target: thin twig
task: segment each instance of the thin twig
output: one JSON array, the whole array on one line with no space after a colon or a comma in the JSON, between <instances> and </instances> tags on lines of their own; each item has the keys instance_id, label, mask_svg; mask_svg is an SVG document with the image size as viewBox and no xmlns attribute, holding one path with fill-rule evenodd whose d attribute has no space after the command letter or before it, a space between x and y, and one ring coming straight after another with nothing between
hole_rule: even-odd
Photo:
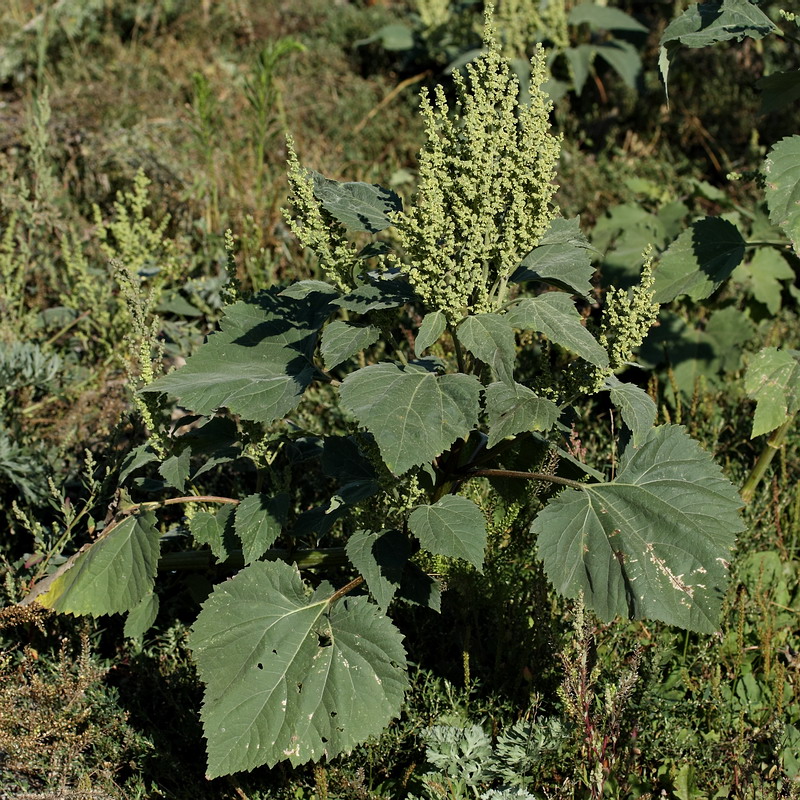
<instances>
[{"instance_id":1,"label":"thin twig","mask_svg":"<svg viewBox=\"0 0 800 800\"><path fill-rule=\"evenodd\" d=\"M427 70L402 81L396 86L374 107L368 112L365 116L353 129L353 134L358 134L377 113L388 104L402 91L409 86L422 80L431 74L431 70Z\"/></svg>"}]
</instances>

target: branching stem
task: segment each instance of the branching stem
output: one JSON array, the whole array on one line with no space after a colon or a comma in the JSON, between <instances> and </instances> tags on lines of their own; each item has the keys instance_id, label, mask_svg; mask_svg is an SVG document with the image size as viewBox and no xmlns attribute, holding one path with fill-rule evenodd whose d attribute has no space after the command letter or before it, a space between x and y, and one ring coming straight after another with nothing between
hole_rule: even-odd
<instances>
[{"instance_id":1,"label":"branching stem","mask_svg":"<svg viewBox=\"0 0 800 800\"><path fill-rule=\"evenodd\" d=\"M544 473L516 471L512 470L492 469L479 469L470 471L465 477L466 480L475 477L502 477L527 480L547 481L556 484L582 490L586 488L585 484L569 479Z\"/></svg>"}]
</instances>

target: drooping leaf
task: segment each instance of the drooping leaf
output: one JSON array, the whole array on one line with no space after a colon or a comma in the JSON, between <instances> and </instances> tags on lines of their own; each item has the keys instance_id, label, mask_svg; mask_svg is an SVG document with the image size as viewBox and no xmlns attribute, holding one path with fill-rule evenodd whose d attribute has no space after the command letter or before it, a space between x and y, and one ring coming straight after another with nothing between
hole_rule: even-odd
<instances>
[{"instance_id":1,"label":"drooping leaf","mask_svg":"<svg viewBox=\"0 0 800 800\"><path fill-rule=\"evenodd\" d=\"M434 505L422 505L413 510L408 518L408 528L419 540L422 546L431 553L448 557L462 558L472 564L478 569L482 568L487 539L486 521L482 511L472 500L456 495L446 495Z\"/></svg>"},{"instance_id":2,"label":"drooping leaf","mask_svg":"<svg viewBox=\"0 0 800 800\"><path fill-rule=\"evenodd\" d=\"M160 535L155 526L155 515L147 511L128 517L93 542L84 546L64 563L57 571L37 584L22 603L27 604L34 601L59 613L96 616L126 612L136 607L153 589L160 551Z\"/></svg>"},{"instance_id":3,"label":"drooping leaf","mask_svg":"<svg viewBox=\"0 0 800 800\"><path fill-rule=\"evenodd\" d=\"M373 278L370 283L366 283L332 302L342 308L356 313L363 314L376 310L396 308L413 301L415 297L412 287L403 277L388 276L380 278Z\"/></svg>"},{"instance_id":4,"label":"drooping leaf","mask_svg":"<svg viewBox=\"0 0 800 800\"><path fill-rule=\"evenodd\" d=\"M372 464L360 449L356 440L351 436L325 437L322 458L322 467L325 473L343 483L348 483L358 481L376 481L378 476Z\"/></svg>"},{"instance_id":5,"label":"drooping leaf","mask_svg":"<svg viewBox=\"0 0 800 800\"><path fill-rule=\"evenodd\" d=\"M530 280L538 280L558 287L576 294L587 296L592 290L591 279L595 271L588 251L593 249L579 227L579 217L571 219L555 218L537 246L522 261L518 268L511 277L512 281L519 283Z\"/></svg>"},{"instance_id":6,"label":"drooping leaf","mask_svg":"<svg viewBox=\"0 0 800 800\"><path fill-rule=\"evenodd\" d=\"M252 494L242 500L235 509L235 532L241 542L245 565L258 559L270 548L279 535L288 513L289 498L284 492L276 495Z\"/></svg>"},{"instance_id":7,"label":"drooping leaf","mask_svg":"<svg viewBox=\"0 0 800 800\"><path fill-rule=\"evenodd\" d=\"M405 653L398 630L366 597L349 598L329 606L332 590L325 582L311 595L294 567L281 562L255 562L233 578L216 586L195 623L189 641L205 689L202 716L208 756L208 778L288 760L295 765L347 752L370 736L378 734L398 712L407 686Z\"/></svg>"},{"instance_id":8,"label":"drooping leaf","mask_svg":"<svg viewBox=\"0 0 800 800\"><path fill-rule=\"evenodd\" d=\"M428 608L439 613L441 612L441 588L439 583L435 578L428 574L415 562L409 561L406 565L396 597L412 604Z\"/></svg>"},{"instance_id":9,"label":"drooping leaf","mask_svg":"<svg viewBox=\"0 0 800 800\"><path fill-rule=\"evenodd\" d=\"M330 370L357 353L376 342L380 335L380 329L372 325L357 325L341 320L334 320L323 331L321 345L321 352L325 368Z\"/></svg>"},{"instance_id":10,"label":"drooping leaf","mask_svg":"<svg viewBox=\"0 0 800 800\"><path fill-rule=\"evenodd\" d=\"M531 298L523 298L512 307L506 316L509 323L515 327L526 330L532 330L542 333L553 342L562 346L597 366L604 367L608 366L608 356L606 352L582 324L582 319L570 297L562 292L550 292Z\"/></svg>"},{"instance_id":11,"label":"drooping leaf","mask_svg":"<svg viewBox=\"0 0 800 800\"><path fill-rule=\"evenodd\" d=\"M450 374L439 376L418 367L382 363L360 369L347 376L339 389L342 403L375 438L385 463L394 474L401 475L413 467L432 460L475 427L478 419L480 384L476 377L463 374Z\"/></svg>"},{"instance_id":12,"label":"drooping leaf","mask_svg":"<svg viewBox=\"0 0 800 800\"><path fill-rule=\"evenodd\" d=\"M690 6L684 13L669 24L662 35L660 42L659 68L666 88L670 63L680 45L692 48L698 48L733 39L740 41L746 36L757 40L779 29L757 6L747 0L724 0L720 3L700 3Z\"/></svg>"},{"instance_id":13,"label":"drooping leaf","mask_svg":"<svg viewBox=\"0 0 800 800\"><path fill-rule=\"evenodd\" d=\"M488 365L499 380L513 386L513 372L516 355L516 342L513 328L503 316L493 313L466 316L456 330L456 334L461 344L474 356Z\"/></svg>"},{"instance_id":14,"label":"drooping leaf","mask_svg":"<svg viewBox=\"0 0 800 800\"><path fill-rule=\"evenodd\" d=\"M628 14L617 8L599 5L593 2L584 2L573 7L570 11L568 17L568 23L572 25L587 24L593 29L608 30L620 30L647 33L648 29Z\"/></svg>"},{"instance_id":15,"label":"drooping leaf","mask_svg":"<svg viewBox=\"0 0 800 800\"><path fill-rule=\"evenodd\" d=\"M752 438L769 432L780 426L792 415L800 411L800 351L770 347L763 349L753 357L747 368L745 375L745 392L757 402L753 423Z\"/></svg>"},{"instance_id":16,"label":"drooping leaf","mask_svg":"<svg viewBox=\"0 0 800 800\"><path fill-rule=\"evenodd\" d=\"M591 66L595 56L596 52L595 48L587 44L581 44L576 47L567 47L564 52L573 82L576 94L580 96L590 73Z\"/></svg>"},{"instance_id":17,"label":"drooping leaf","mask_svg":"<svg viewBox=\"0 0 800 800\"><path fill-rule=\"evenodd\" d=\"M388 607L400 586L404 571L411 554L411 547L408 538L399 531L391 529L379 532L365 531L357 531L350 536L346 548L348 559L364 578L368 588L380 608L385 611Z\"/></svg>"},{"instance_id":18,"label":"drooping leaf","mask_svg":"<svg viewBox=\"0 0 800 800\"><path fill-rule=\"evenodd\" d=\"M745 346L749 343L755 334L756 328L751 319L745 314L732 305L727 307L716 309L709 318L705 328L705 333L712 344L716 354L720 360L720 369L724 372L735 372L741 367L741 356Z\"/></svg>"},{"instance_id":19,"label":"drooping leaf","mask_svg":"<svg viewBox=\"0 0 800 800\"><path fill-rule=\"evenodd\" d=\"M781 139L770 151L764 165L764 172L766 180L765 194L770 214L770 221L780 227L791 240L796 254L800 255L800 134Z\"/></svg>"},{"instance_id":20,"label":"drooping leaf","mask_svg":"<svg viewBox=\"0 0 800 800\"><path fill-rule=\"evenodd\" d=\"M186 481L189 475L191 448L185 446L179 454L171 456L162 463L159 468L159 472L165 480L168 486L172 486L182 492L184 491Z\"/></svg>"},{"instance_id":21,"label":"drooping leaf","mask_svg":"<svg viewBox=\"0 0 800 800\"><path fill-rule=\"evenodd\" d=\"M643 441L655 423L657 412L657 407L654 401L646 392L636 385L622 382L614 375L610 375L606 379L604 388L609 391L611 400L615 407L619 410L623 420L632 433L632 445L637 448Z\"/></svg>"},{"instance_id":22,"label":"drooping leaf","mask_svg":"<svg viewBox=\"0 0 800 800\"><path fill-rule=\"evenodd\" d=\"M196 542L202 545L208 545L216 559L221 562L226 560L237 544L234 533L234 506L230 504L225 504L215 513L203 510L197 511L191 519L189 525L190 531Z\"/></svg>"},{"instance_id":23,"label":"drooping leaf","mask_svg":"<svg viewBox=\"0 0 800 800\"><path fill-rule=\"evenodd\" d=\"M762 78L756 82L756 86L762 92L761 113L768 113L790 107L800 99L800 70L791 72L778 72Z\"/></svg>"},{"instance_id":24,"label":"drooping leaf","mask_svg":"<svg viewBox=\"0 0 800 800\"><path fill-rule=\"evenodd\" d=\"M730 275L743 258L746 244L737 228L726 220L714 217L707 217L694 223L676 239L664 253L655 272L654 301L663 305L681 295L687 294L696 301L710 296Z\"/></svg>"},{"instance_id":25,"label":"drooping leaf","mask_svg":"<svg viewBox=\"0 0 800 800\"><path fill-rule=\"evenodd\" d=\"M387 214L402 211L402 201L396 193L381 186L358 182L340 182L329 179L312 170L313 187L314 195L328 212L349 231L375 233L390 227L393 223Z\"/></svg>"},{"instance_id":26,"label":"drooping leaf","mask_svg":"<svg viewBox=\"0 0 800 800\"><path fill-rule=\"evenodd\" d=\"M770 247L762 247L757 249L749 263L740 265L733 275L733 279L744 282L749 287L755 300L765 305L769 311L771 315L776 315L781 306L784 287L783 282L793 280L795 276L795 272L780 252Z\"/></svg>"},{"instance_id":27,"label":"drooping leaf","mask_svg":"<svg viewBox=\"0 0 800 800\"><path fill-rule=\"evenodd\" d=\"M178 397L182 404L201 414L207 414L224 407L248 420L269 423L279 418L297 405L305 389L314 378L315 368L312 361L317 331L331 312L330 295L314 292L300 300L271 291L258 294L252 301L238 302L228 307L221 323L221 331L211 335L203 346L179 369L158 379L141 391L166 392Z\"/></svg>"},{"instance_id":28,"label":"drooping leaf","mask_svg":"<svg viewBox=\"0 0 800 800\"><path fill-rule=\"evenodd\" d=\"M553 427L559 415L559 409L552 401L536 396L532 390L516 382L513 386L498 382L489 385L486 389L486 402L489 431L487 446L491 448L508 436L532 430L547 431Z\"/></svg>"},{"instance_id":29,"label":"drooping leaf","mask_svg":"<svg viewBox=\"0 0 800 800\"><path fill-rule=\"evenodd\" d=\"M159 600L158 595L151 591L133 608L128 612L124 626L123 635L128 638L139 639L151 628L157 616L159 608Z\"/></svg>"},{"instance_id":30,"label":"drooping leaf","mask_svg":"<svg viewBox=\"0 0 800 800\"><path fill-rule=\"evenodd\" d=\"M629 42L622 40L617 39L610 41L597 44L596 51L597 55L608 63L617 73L628 87L635 89L642 70L641 58L637 49Z\"/></svg>"},{"instance_id":31,"label":"drooping leaf","mask_svg":"<svg viewBox=\"0 0 800 800\"><path fill-rule=\"evenodd\" d=\"M436 342L445 330L447 322L446 317L442 311L434 311L425 315L418 331L415 343L415 353L419 356L427 349Z\"/></svg>"},{"instance_id":32,"label":"drooping leaf","mask_svg":"<svg viewBox=\"0 0 800 800\"><path fill-rule=\"evenodd\" d=\"M663 426L651 429L639 448L626 448L616 480L563 490L537 517L533 525L546 572L558 592L572 598L582 591L587 602L604 621L618 615L634 619L655 619L684 628L709 633L717 630L719 612L725 589L730 555L737 533L745 529L737 511L743 505L735 489L709 455L678 426Z\"/></svg>"}]
</instances>

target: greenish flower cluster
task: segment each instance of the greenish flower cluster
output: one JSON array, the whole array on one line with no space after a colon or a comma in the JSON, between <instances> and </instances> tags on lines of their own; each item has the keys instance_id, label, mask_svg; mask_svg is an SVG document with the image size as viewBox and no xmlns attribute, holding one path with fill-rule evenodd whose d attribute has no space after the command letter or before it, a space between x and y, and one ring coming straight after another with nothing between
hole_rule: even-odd
<instances>
[{"instance_id":1,"label":"greenish flower cluster","mask_svg":"<svg viewBox=\"0 0 800 800\"><path fill-rule=\"evenodd\" d=\"M557 212L551 201L556 188L553 179L562 140L549 132L550 100L539 88L547 77L543 52L539 49L532 60L531 105L520 105L518 82L502 55L491 25L487 24L486 43L488 51L466 67L466 76L454 75L457 97L456 108L451 115L442 87L437 87L433 101L423 93L422 111L426 124L427 141L420 154L419 187L412 209L395 215L398 238L407 258L397 265L406 272L415 289L430 309L441 310L452 323L468 314L497 310L504 302L508 279L523 258L538 242Z\"/></svg>"},{"instance_id":2,"label":"greenish flower cluster","mask_svg":"<svg viewBox=\"0 0 800 800\"><path fill-rule=\"evenodd\" d=\"M608 352L611 371L620 369L631 361L634 350L640 346L649 331L656 321L660 305L654 302L652 258L648 256L642 269L640 281L630 291L612 287L607 291L600 332L598 338L601 344Z\"/></svg>"},{"instance_id":3,"label":"greenish flower cluster","mask_svg":"<svg viewBox=\"0 0 800 800\"><path fill-rule=\"evenodd\" d=\"M532 43L546 39L553 43L553 47L562 49L570 46L565 0L550 0L544 3L539 0L501 0L498 4L495 16L498 28L502 35L505 53L512 58L524 57Z\"/></svg>"},{"instance_id":4,"label":"greenish flower cluster","mask_svg":"<svg viewBox=\"0 0 800 800\"><path fill-rule=\"evenodd\" d=\"M357 251L346 237L344 228L325 211L314 195L312 176L300 165L292 137L287 137L288 159L288 178L293 194L294 215L286 212L284 216L288 225L302 245L310 249L317 257L321 268L331 282L341 291L346 291L354 286L353 276L364 267L357 255Z\"/></svg>"}]
</instances>

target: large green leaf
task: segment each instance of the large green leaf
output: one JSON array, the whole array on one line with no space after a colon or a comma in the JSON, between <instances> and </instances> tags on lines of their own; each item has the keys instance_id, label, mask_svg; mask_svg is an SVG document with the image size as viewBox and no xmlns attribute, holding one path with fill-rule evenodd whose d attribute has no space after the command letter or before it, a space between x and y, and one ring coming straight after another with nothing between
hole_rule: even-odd
<instances>
[{"instance_id":1,"label":"large green leaf","mask_svg":"<svg viewBox=\"0 0 800 800\"><path fill-rule=\"evenodd\" d=\"M737 228L728 221L714 217L707 217L695 222L674 241L662 256L655 274L654 301L663 305L681 295L687 294L695 300L707 298L728 278L744 256L745 243Z\"/></svg>"},{"instance_id":2,"label":"large green leaf","mask_svg":"<svg viewBox=\"0 0 800 800\"><path fill-rule=\"evenodd\" d=\"M408 528L419 540L422 546L431 553L448 557L462 558L472 564L478 569L482 567L487 540L486 521L483 513L475 503L467 498L455 495L446 495L435 504L419 506L408 517Z\"/></svg>"},{"instance_id":3,"label":"large green leaf","mask_svg":"<svg viewBox=\"0 0 800 800\"><path fill-rule=\"evenodd\" d=\"M155 381L141 391L169 393L178 397L183 405L203 415L224 407L248 420L269 423L281 417L298 404L303 392L315 376L315 368L312 361L317 331L333 309L329 305L330 296L317 291L298 299L270 291L259 294L250 301L236 303L229 307L221 322L221 331L211 335L203 346L179 369Z\"/></svg>"},{"instance_id":4,"label":"large green leaf","mask_svg":"<svg viewBox=\"0 0 800 800\"><path fill-rule=\"evenodd\" d=\"M195 623L189 641L205 690L202 717L208 752L207 775L211 778L288 760L294 765L346 752L370 736L378 734L398 712L407 686L405 654L398 630L365 596L328 604L334 591L324 582L312 595L302 582L297 569L282 562L256 562L243 570L232 579L216 586Z\"/></svg>"},{"instance_id":5,"label":"large green leaf","mask_svg":"<svg viewBox=\"0 0 800 800\"><path fill-rule=\"evenodd\" d=\"M320 352L326 369L330 370L357 353L376 342L380 335L380 329L372 325L363 326L336 319L323 330Z\"/></svg>"},{"instance_id":6,"label":"large green leaf","mask_svg":"<svg viewBox=\"0 0 800 800\"><path fill-rule=\"evenodd\" d=\"M260 558L272 545L280 534L282 527L286 520L289 501L288 495L283 493L273 496L258 494L250 495L242 500L235 510L235 531L242 544L244 563L248 564Z\"/></svg>"},{"instance_id":7,"label":"large green leaf","mask_svg":"<svg viewBox=\"0 0 800 800\"><path fill-rule=\"evenodd\" d=\"M573 7L570 11L568 17L569 24L574 25L585 23L594 29L611 30L622 30L646 33L648 29L628 14L619 9L602 5L592 2L584 2Z\"/></svg>"},{"instance_id":8,"label":"large green leaf","mask_svg":"<svg viewBox=\"0 0 800 800\"><path fill-rule=\"evenodd\" d=\"M632 619L651 618L684 628L709 633L718 630L718 616L727 580L727 571L736 533L745 529L737 511L743 505L735 489L705 451L678 426L662 426L650 430L640 448L626 448L617 478L609 483L596 483L562 491L537 517L533 525L546 572L558 592L573 598L580 593L604 621L619 615Z\"/></svg>"},{"instance_id":9,"label":"large green leaf","mask_svg":"<svg viewBox=\"0 0 800 800\"><path fill-rule=\"evenodd\" d=\"M748 366L745 376L745 390L757 403L753 424L752 437L770 432L785 422L789 416L800 411L800 351L770 347L763 349L755 355Z\"/></svg>"},{"instance_id":10,"label":"large green leaf","mask_svg":"<svg viewBox=\"0 0 800 800\"><path fill-rule=\"evenodd\" d=\"M407 536L397 530L392 529L379 532L365 531L357 531L350 536L346 548L348 559L364 578L369 590L380 608L386 610L400 586L405 568L411 555L411 544Z\"/></svg>"},{"instance_id":11,"label":"large green leaf","mask_svg":"<svg viewBox=\"0 0 800 800\"><path fill-rule=\"evenodd\" d=\"M757 40L780 29L755 5L747 0L725 0L721 3L701 3L690 6L684 13L669 24L662 35L660 42L661 46L659 64L665 86L667 85L669 67L675 51L682 45L691 48L700 48L719 42L734 39L740 41L747 36Z\"/></svg>"},{"instance_id":12,"label":"large green leaf","mask_svg":"<svg viewBox=\"0 0 800 800\"><path fill-rule=\"evenodd\" d=\"M548 431L554 426L559 414L559 409L553 401L539 397L530 389L516 382L512 387L502 383L492 383L486 389L486 403L489 431L487 446L492 448L506 437L533 430Z\"/></svg>"},{"instance_id":13,"label":"large green leaf","mask_svg":"<svg viewBox=\"0 0 800 800\"><path fill-rule=\"evenodd\" d=\"M765 194L770 213L770 221L781 227L791 240L796 254L800 255L800 134L782 139L770 150L764 165L766 184Z\"/></svg>"},{"instance_id":14,"label":"large green leaf","mask_svg":"<svg viewBox=\"0 0 800 800\"><path fill-rule=\"evenodd\" d=\"M550 292L531 298L524 298L515 304L505 317L511 325L518 328L540 332L553 342L562 346L597 366L604 367L608 366L608 356L606 352L582 324L582 319L570 297L562 292Z\"/></svg>"},{"instance_id":15,"label":"large green leaf","mask_svg":"<svg viewBox=\"0 0 800 800\"><path fill-rule=\"evenodd\" d=\"M393 224L388 214L402 210L402 201L396 193L380 186L358 182L338 182L327 178L312 170L313 187L314 195L328 212L349 231L375 233L385 229Z\"/></svg>"},{"instance_id":16,"label":"large green leaf","mask_svg":"<svg viewBox=\"0 0 800 800\"><path fill-rule=\"evenodd\" d=\"M466 437L478 422L480 384L475 377L462 374L450 374L439 376L419 367L383 363L360 369L346 377L340 388L341 402L375 438L386 466L396 475L403 474L411 468L430 461L452 445L457 439Z\"/></svg>"},{"instance_id":17,"label":"large green leaf","mask_svg":"<svg viewBox=\"0 0 800 800\"><path fill-rule=\"evenodd\" d=\"M611 400L615 407L619 410L623 420L631 432L633 446L638 447L652 428L657 414L657 407L654 401L646 392L636 385L622 382L615 376L611 375L606 378L604 387L609 391Z\"/></svg>"},{"instance_id":18,"label":"large green leaf","mask_svg":"<svg viewBox=\"0 0 800 800\"><path fill-rule=\"evenodd\" d=\"M156 574L160 550L160 535L155 526L155 515L147 511L126 518L95 541L83 547L50 576L37 584L22 604L27 604L34 601L59 613L96 616L131 611L152 591Z\"/></svg>"},{"instance_id":19,"label":"large green leaf","mask_svg":"<svg viewBox=\"0 0 800 800\"><path fill-rule=\"evenodd\" d=\"M571 219L556 218L551 223L550 227L538 244L522 261L511 277L512 281L519 283L531 280L536 280L557 286L569 292L585 296L590 294L592 290L591 279L595 271L588 251L593 249L579 228L579 217Z\"/></svg>"},{"instance_id":20,"label":"large green leaf","mask_svg":"<svg viewBox=\"0 0 800 800\"><path fill-rule=\"evenodd\" d=\"M491 367L494 374L500 381L514 386L513 372L516 355L516 341L513 328L504 316L493 313L484 313L466 317L457 329L456 334L461 344L474 356Z\"/></svg>"},{"instance_id":21,"label":"large green leaf","mask_svg":"<svg viewBox=\"0 0 800 800\"><path fill-rule=\"evenodd\" d=\"M385 276L372 278L370 282L361 285L352 291L332 301L336 305L346 310L361 314L365 314L371 311L396 308L413 301L415 297L412 287L404 277L387 274Z\"/></svg>"}]
</instances>

